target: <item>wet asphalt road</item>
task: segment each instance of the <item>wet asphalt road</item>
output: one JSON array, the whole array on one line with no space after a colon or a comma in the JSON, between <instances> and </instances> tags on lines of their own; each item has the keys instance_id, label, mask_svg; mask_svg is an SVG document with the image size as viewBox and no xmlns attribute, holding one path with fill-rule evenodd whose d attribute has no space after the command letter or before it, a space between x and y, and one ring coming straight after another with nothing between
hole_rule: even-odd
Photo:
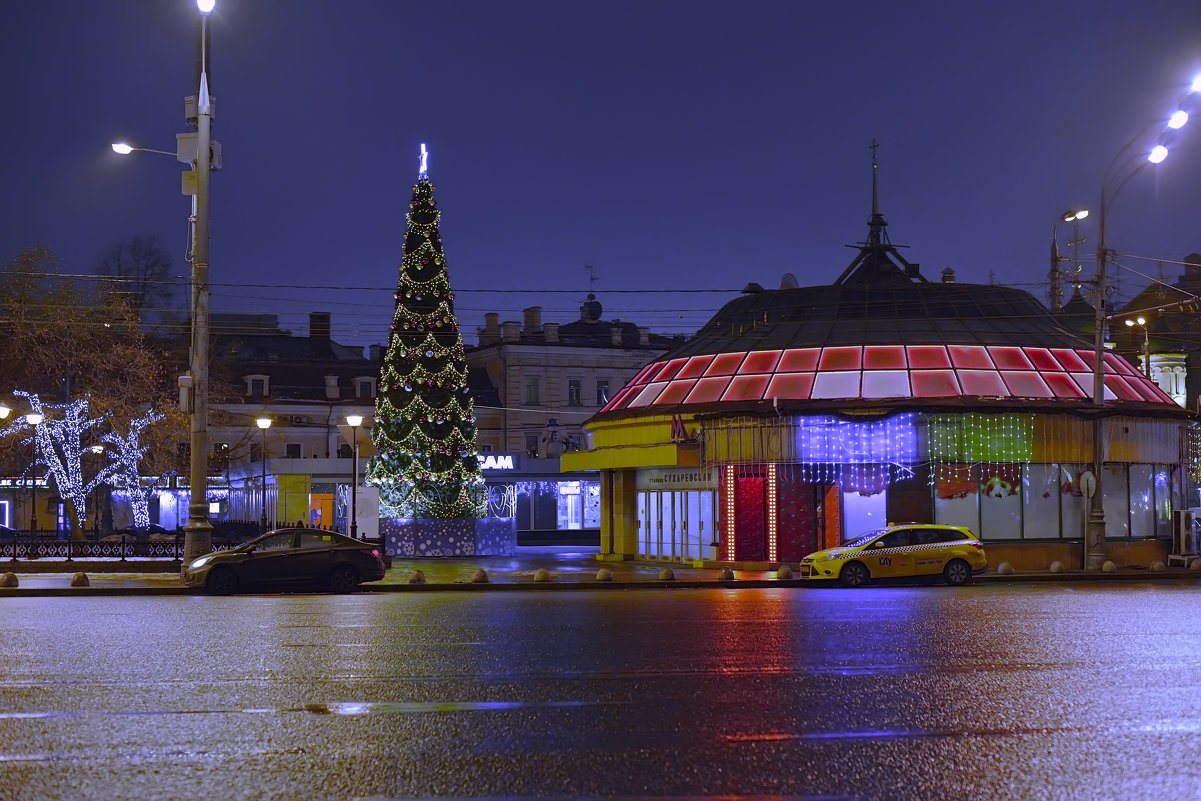
<instances>
[{"instance_id":1,"label":"wet asphalt road","mask_svg":"<svg viewBox=\"0 0 1201 801\"><path fill-rule=\"evenodd\" d=\"M723 589L548 593L421 593L330 596L8 598L0 606L0 799L324 799L457 796L701 796L766 794L818 798L1047 798L1201 798L1201 591L1193 582L1120 585L1011 585L837 589Z\"/></svg>"}]
</instances>

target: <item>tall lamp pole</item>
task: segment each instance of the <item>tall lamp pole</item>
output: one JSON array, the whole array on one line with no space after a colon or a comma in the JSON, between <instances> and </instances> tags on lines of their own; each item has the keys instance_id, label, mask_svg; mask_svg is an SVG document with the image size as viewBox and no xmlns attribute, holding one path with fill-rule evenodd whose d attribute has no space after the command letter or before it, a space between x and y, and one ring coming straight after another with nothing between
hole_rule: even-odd
<instances>
[{"instance_id":1,"label":"tall lamp pole","mask_svg":"<svg viewBox=\"0 0 1201 801\"><path fill-rule=\"evenodd\" d=\"M1103 475L1105 450L1104 387L1104 333L1106 316L1106 269L1110 254L1106 244L1106 223L1109 209L1124 186L1148 164L1158 164L1166 159L1169 150L1162 142L1153 146L1144 159L1129 170L1135 156L1129 155L1131 148L1161 124L1155 123L1132 139L1117 153L1103 177L1099 210L1094 343L1093 420L1093 456L1092 465L1095 482L1086 522L1084 568L1091 571L1100 570L1105 560L1104 544L1106 536L1106 524L1103 506ZM1166 128L1174 130L1183 127L1188 122L1189 114L1181 109L1170 114ZM1201 91L1201 75L1192 81L1191 92Z\"/></svg>"},{"instance_id":2,"label":"tall lamp pole","mask_svg":"<svg viewBox=\"0 0 1201 801\"><path fill-rule=\"evenodd\" d=\"M1147 377L1151 378L1150 350L1149 339L1149 324L1145 317L1139 315L1136 319L1125 319L1125 325L1132 328L1137 325L1143 329L1144 335L1143 362L1144 372Z\"/></svg>"},{"instance_id":3,"label":"tall lamp pole","mask_svg":"<svg viewBox=\"0 0 1201 801\"><path fill-rule=\"evenodd\" d=\"M201 66L198 93L196 100L197 148L195 164L194 218L192 256L192 304L190 458L190 496L188 521L184 528L184 551L182 564L185 568L193 559L211 550L212 531L207 496L208 457L207 412L209 365L209 222L212 106L207 77L207 22L216 0L196 0L201 16Z\"/></svg>"},{"instance_id":4,"label":"tall lamp pole","mask_svg":"<svg viewBox=\"0 0 1201 801\"><path fill-rule=\"evenodd\" d=\"M30 413L25 416L25 420L33 429L31 440L32 461L31 466L31 506L30 519L31 545L30 558L35 558L37 553L37 540L39 528L37 517L36 484L37 480L37 426L44 420L43 415L39 413Z\"/></svg>"},{"instance_id":5,"label":"tall lamp pole","mask_svg":"<svg viewBox=\"0 0 1201 801\"><path fill-rule=\"evenodd\" d=\"M261 503L261 517L260 521L261 529L261 533L266 533L267 529L266 494L267 441L266 437L267 429L271 427L272 423L272 419L265 417L260 417L256 419L256 423L262 432L262 442L261 455L262 465L260 499Z\"/></svg>"},{"instance_id":6,"label":"tall lamp pole","mask_svg":"<svg viewBox=\"0 0 1201 801\"><path fill-rule=\"evenodd\" d=\"M349 533L351 537L357 539L357 500L358 466L359 457L358 452L358 429L363 421L362 415L347 415L345 419L352 430L353 451L352 462L352 474Z\"/></svg>"}]
</instances>

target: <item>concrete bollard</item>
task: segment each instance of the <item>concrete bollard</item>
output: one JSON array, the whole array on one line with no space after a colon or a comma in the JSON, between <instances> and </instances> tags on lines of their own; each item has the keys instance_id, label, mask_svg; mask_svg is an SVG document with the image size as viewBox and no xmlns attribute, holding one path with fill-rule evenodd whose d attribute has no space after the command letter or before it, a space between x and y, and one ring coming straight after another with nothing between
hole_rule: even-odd
<instances>
[{"instance_id":1,"label":"concrete bollard","mask_svg":"<svg viewBox=\"0 0 1201 801\"><path fill-rule=\"evenodd\" d=\"M1201 558L1197 558L1192 560L1188 568L1195 571L1201 571Z\"/></svg>"},{"instance_id":2,"label":"concrete bollard","mask_svg":"<svg viewBox=\"0 0 1201 801\"><path fill-rule=\"evenodd\" d=\"M791 569L788 565L780 565L776 572L776 578L779 580L784 580L793 579L793 573Z\"/></svg>"},{"instance_id":3,"label":"concrete bollard","mask_svg":"<svg viewBox=\"0 0 1201 801\"><path fill-rule=\"evenodd\" d=\"M1101 570L1106 573L1111 573L1116 572L1116 567L1115 563L1107 559L1102 565Z\"/></svg>"},{"instance_id":4,"label":"concrete bollard","mask_svg":"<svg viewBox=\"0 0 1201 801\"><path fill-rule=\"evenodd\" d=\"M1165 569L1165 563L1159 560L1154 560L1150 565L1150 571L1155 572L1163 572Z\"/></svg>"},{"instance_id":5,"label":"concrete bollard","mask_svg":"<svg viewBox=\"0 0 1201 801\"><path fill-rule=\"evenodd\" d=\"M602 567L597 572L595 579L597 581L613 581L613 574L611 570Z\"/></svg>"},{"instance_id":6,"label":"concrete bollard","mask_svg":"<svg viewBox=\"0 0 1201 801\"><path fill-rule=\"evenodd\" d=\"M489 576L483 568L477 568L471 579L472 583L489 583Z\"/></svg>"},{"instance_id":7,"label":"concrete bollard","mask_svg":"<svg viewBox=\"0 0 1201 801\"><path fill-rule=\"evenodd\" d=\"M535 571L533 580L536 582L548 582L551 580L551 576L549 572L546 568L539 568Z\"/></svg>"},{"instance_id":8,"label":"concrete bollard","mask_svg":"<svg viewBox=\"0 0 1201 801\"><path fill-rule=\"evenodd\" d=\"M70 586L75 587L85 587L90 586L90 583L87 574L82 572L74 574L70 582Z\"/></svg>"},{"instance_id":9,"label":"concrete bollard","mask_svg":"<svg viewBox=\"0 0 1201 801\"><path fill-rule=\"evenodd\" d=\"M1060 573L1065 572L1065 568L1064 564L1060 561L1053 561L1049 568L1050 572L1055 573Z\"/></svg>"},{"instance_id":10,"label":"concrete bollard","mask_svg":"<svg viewBox=\"0 0 1201 801\"><path fill-rule=\"evenodd\" d=\"M670 567L664 567L659 571L658 580L663 581L672 581L676 579L674 573Z\"/></svg>"},{"instance_id":11,"label":"concrete bollard","mask_svg":"<svg viewBox=\"0 0 1201 801\"><path fill-rule=\"evenodd\" d=\"M19 582L17 576L11 572L5 572L0 578L0 587L19 587Z\"/></svg>"},{"instance_id":12,"label":"concrete bollard","mask_svg":"<svg viewBox=\"0 0 1201 801\"><path fill-rule=\"evenodd\" d=\"M1007 562L1003 562L998 565L996 571L998 575L1009 575L1013 574L1014 570L1011 564Z\"/></svg>"},{"instance_id":13,"label":"concrete bollard","mask_svg":"<svg viewBox=\"0 0 1201 801\"><path fill-rule=\"evenodd\" d=\"M718 581L731 581L735 580L735 574L731 568L726 567L722 568L718 576Z\"/></svg>"},{"instance_id":14,"label":"concrete bollard","mask_svg":"<svg viewBox=\"0 0 1201 801\"><path fill-rule=\"evenodd\" d=\"M426 584L426 578L422 570L416 570L412 576L408 579L408 583L413 584Z\"/></svg>"}]
</instances>

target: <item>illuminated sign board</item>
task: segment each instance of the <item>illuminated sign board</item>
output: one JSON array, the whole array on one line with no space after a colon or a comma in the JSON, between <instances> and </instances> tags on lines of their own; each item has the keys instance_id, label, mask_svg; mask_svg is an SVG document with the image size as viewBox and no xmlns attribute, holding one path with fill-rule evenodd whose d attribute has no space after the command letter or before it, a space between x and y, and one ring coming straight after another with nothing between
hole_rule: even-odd
<instances>
[{"instance_id":1,"label":"illuminated sign board","mask_svg":"<svg viewBox=\"0 0 1201 801\"><path fill-rule=\"evenodd\" d=\"M497 454L490 453L488 454L477 454L477 459L482 470L490 470L513 471L520 468L520 462L518 457L514 454L497 453Z\"/></svg>"}]
</instances>

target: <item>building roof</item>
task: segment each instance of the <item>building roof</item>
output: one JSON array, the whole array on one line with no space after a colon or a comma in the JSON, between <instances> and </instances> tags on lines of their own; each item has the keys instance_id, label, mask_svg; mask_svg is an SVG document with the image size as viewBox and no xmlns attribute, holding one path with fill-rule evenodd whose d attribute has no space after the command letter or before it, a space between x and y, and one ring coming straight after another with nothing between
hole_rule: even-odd
<instances>
[{"instance_id":1,"label":"building roof","mask_svg":"<svg viewBox=\"0 0 1201 801\"><path fill-rule=\"evenodd\" d=\"M859 254L834 285L764 290L752 283L742 296L725 305L695 336L646 367L598 413L751 412L761 410L817 411L927 406L991 407L1037 405L1054 408L1091 407L1095 357L1092 342L1067 328L1027 291L1004 286L930 282L887 241L882 217L874 208L867 242L860 243ZM1104 354L1106 406L1179 410L1171 398L1116 353Z\"/></svg>"}]
</instances>

